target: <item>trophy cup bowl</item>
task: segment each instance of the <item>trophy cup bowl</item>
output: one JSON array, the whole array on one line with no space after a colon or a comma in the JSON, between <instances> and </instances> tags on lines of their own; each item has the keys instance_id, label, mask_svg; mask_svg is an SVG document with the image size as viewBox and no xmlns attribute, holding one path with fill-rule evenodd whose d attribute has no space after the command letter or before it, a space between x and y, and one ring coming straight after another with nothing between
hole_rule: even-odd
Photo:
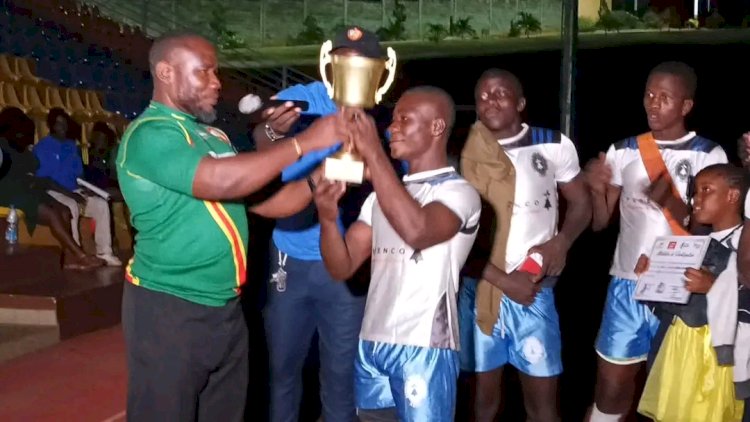
<instances>
[{"instance_id":1,"label":"trophy cup bowl","mask_svg":"<svg viewBox=\"0 0 750 422\"><path fill-rule=\"evenodd\" d=\"M382 96L389 88L395 78L396 56L395 51L389 46L387 50L387 59L331 54L332 43L330 40L325 42L321 48L320 59L320 74L329 96L339 107L356 107L366 109L372 108L382 100ZM351 143L347 142L339 152L325 159L324 177L330 180L335 180L355 184L361 184L364 179L364 163ZM326 69L327 64L331 64L331 82L327 78ZM379 86L383 75L387 69L388 75L383 86Z\"/></svg>"}]
</instances>

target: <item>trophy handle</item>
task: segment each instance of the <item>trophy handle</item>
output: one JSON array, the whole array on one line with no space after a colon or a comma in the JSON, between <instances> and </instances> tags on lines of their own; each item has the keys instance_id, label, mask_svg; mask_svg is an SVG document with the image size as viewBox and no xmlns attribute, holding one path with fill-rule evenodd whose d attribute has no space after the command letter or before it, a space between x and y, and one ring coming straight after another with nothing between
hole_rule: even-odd
<instances>
[{"instance_id":1,"label":"trophy handle","mask_svg":"<svg viewBox=\"0 0 750 422\"><path fill-rule=\"evenodd\" d=\"M326 74L326 65L331 64L331 59L330 52L332 49L332 41L328 40L321 45L319 64L319 69L322 81L326 88L329 97L333 99L334 90L332 84L328 80Z\"/></svg>"},{"instance_id":2,"label":"trophy handle","mask_svg":"<svg viewBox=\"0 0 750 422\"><path fill-rule=\"evenodd\" d=\"M395 51L392 47L387 47L387 53L388 59L385 64L386 70L388 71L388 75L386 80L383 86L378 89L375 95L375 104L380 103L384 94L390 87L395 77L395 71L396 67L397 59Z\"/></svg>"}]
</instances>

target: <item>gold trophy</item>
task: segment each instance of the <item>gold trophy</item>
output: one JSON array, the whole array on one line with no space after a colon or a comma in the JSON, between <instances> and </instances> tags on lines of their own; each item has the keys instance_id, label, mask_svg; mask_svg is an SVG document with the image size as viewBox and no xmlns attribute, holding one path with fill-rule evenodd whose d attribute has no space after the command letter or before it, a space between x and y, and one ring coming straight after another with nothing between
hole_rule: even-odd
<instances>
[{"instance_id":1,"label":"gold trophy","mask_svg":"<svg viewBox=\"0 0 750 422\"><path fill-rule=\"evenodd\" d=\"M396 60L396 53L391 47L387 48L387 60L353 55L347 55L331 54L333 43L329 40L322 45L320 52L320 74L329 96L339 107L346 106L367 109L372 108L381 101L383 96L393 82L395 76ZM355 184L361 184L364 179L364 163L350 141L345 143L340 151L325 160L324 177L330 180L342 181ZM388 75L383 86L378 88L384 70L388 70ZM331 64L332 83L328 79L326 73L327 64ZM358 34L349 34L349 38Z\"/></svg>"}]
</instances>

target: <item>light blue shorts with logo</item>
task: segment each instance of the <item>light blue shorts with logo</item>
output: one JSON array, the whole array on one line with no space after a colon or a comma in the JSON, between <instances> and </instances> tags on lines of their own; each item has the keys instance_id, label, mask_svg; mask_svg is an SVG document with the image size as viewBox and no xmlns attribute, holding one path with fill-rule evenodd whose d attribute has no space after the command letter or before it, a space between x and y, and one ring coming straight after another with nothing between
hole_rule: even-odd
<instances>
[{"instance_id":1,"label":"light blue shorts with logo","mask_svg":"<svg viewBox=\"0 0 750 422\"><path fill-rule=\"evenodd\" d=\"M501 298L500 314L490 337L483 333L476 322L476 306L475 302L477 279L464 278L459 294L459 311L461 347L460 356L461 369L470 372L488 372L509 363L523 373L536 377L547 377L559 375L562 371L561 340L558 315L555 307L553 287L543 287L532 304L527 307L512 301L506 295Z\"/></svg>"},{"instance_id":2,"label":"light blue shorts with logo","mask_svg":"<svg viewBox=\"0 0 750 422\"><path fill-rule=\"evenodd\" d=\"M459 371L458 352L450 349L429 348L385 343L360 340L358 353L355 365L355 397L357 408L367 410L396 408L400 421L418 422L437 421L453 422L455 417L456 387Z\"/></svg>"}]
</instances>

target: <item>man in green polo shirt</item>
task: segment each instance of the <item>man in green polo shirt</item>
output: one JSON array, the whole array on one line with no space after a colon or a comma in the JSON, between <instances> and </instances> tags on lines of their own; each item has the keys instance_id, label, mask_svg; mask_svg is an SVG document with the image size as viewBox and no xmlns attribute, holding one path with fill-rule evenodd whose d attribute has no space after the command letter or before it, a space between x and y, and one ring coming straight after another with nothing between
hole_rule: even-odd
<instances>
[{"instance_id":1,"label":"man in green polo shirt","mask_svg":"<svg viewBox=\"0 0 750 422\"><path fill-rule=\"evenodd\" d=\"M137 232L134 257L127 266L122 318L129 374L127 420L142 421L242 420L248 380L248 334L238 296L246 275L247 220L242 198L262 188L280 175L282 169L299 159L305 152L330 146L347 136L347 126L340 114L321 119L294 138L279 141L263 152L237 153L224 132L208 125L214 120L220 85L217 75L218 63L213 45L200 36L185 33L166 36L154 42L149 55L154 91L150 105L128 128L121 142L116 163L120 187L131 214L131 221ZM312 196L307 181L287 184L268 200L252 208L254 212L272 218L296 213L308 204Z\"/></svg>"}]
</instances>

